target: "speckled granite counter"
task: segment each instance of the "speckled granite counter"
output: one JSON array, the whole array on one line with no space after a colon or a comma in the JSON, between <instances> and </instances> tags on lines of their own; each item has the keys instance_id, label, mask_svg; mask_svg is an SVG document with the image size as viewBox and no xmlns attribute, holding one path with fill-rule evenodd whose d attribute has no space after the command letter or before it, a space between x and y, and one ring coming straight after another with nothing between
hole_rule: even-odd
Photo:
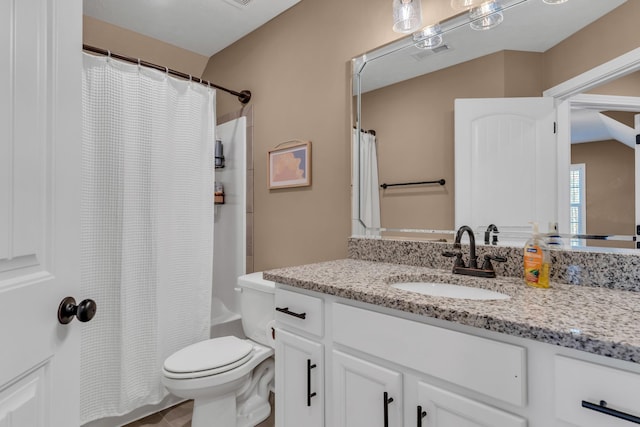
<instances>
[{"instance_id":1,"label":"speckled granite counter","mask_svg":"<svg viewBox=\"0 0 640 427\"><path fill-rule=\"evenodd\" d=\"M552 283L551 289L538 289L527 287L520 279L512 277L499 277L495 279L483 279L452 274L447 270L353 259L347 259L267 271L263 274L265 279L300 288L466 325L633 362L640 363L640 293L623 290ZM422 281L426 280L480 287L508 294L511 298L507 300L481 301L434 297L395 289L388 285L402 281Z\"/></svg>"}]
</instances>

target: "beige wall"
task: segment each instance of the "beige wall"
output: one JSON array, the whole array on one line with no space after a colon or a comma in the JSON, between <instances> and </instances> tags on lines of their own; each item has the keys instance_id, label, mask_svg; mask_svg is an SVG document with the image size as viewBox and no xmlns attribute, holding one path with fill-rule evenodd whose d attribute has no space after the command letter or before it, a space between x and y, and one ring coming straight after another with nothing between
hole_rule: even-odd
<instances>
[{"instance_id":1,"label":"beige wall","mask_svg":"<svg viewBox=\"0 0 640 427\"><path fill-rule=\"evenodd\" d=\"M545 52L545 66L544 87L549 88L605 62L640 46L640 31L638 31L638 18L640 14L640 1L634 0L628 0L627 2L562 42Z\"/></svg>"},{"instance_id":2,"label":"beige wall","mask_svg":"<svg viewBox=\"0 0 640 427\"><path fill-rule=\"evenodd\" d=\"M586 232L590 234L612 234L631 235L635 234L635 157L633 149L614 140L572 145L572 163L585 163L586 179L586 219L587 225ZM630 127L635 127L634 112L607 111L602 113ZM586 243L591 246L627 247L634 248L634 243L608 242L591 240ZM625 85L615 84L615 89L619 89L622 94L629 94L631 90L636 89L634 84L625 89ZM629 85L633 79L624 79ZM606 90L604 94L617 94Z\"/></svg>"},{"instance_id":3,"label":"beige wall","mask_svg":"<svg viewBox=\"0 0 640 427\"><path fill-rule=\"evenodd\" d=\"M87 16L83 16L83 43L114 52L126 56L137 58L195 76L200 78L207 63L208 57L180 48L123 28Z\"/></svg>"},{"instance_id":4,"label":"beige wall","mask_svg":"<svg viewBox=\"0 0 640 427\"><path fill-rule=\"evenodd\" d=\"M617 79L607 84L599 86L589 91L589 93L596 94L626 96L640 96L640 72L636 72Z\"/></svg>"},{"instance_id":5,"label":"beige wall","mask_svg":"<svg viewBox=\"0 0 640 427\"><path fill-rule=\"evenodd\" d=\"M610 140L572 145L571 156L572 163L585 163L586 191L586 232L590 234L612 234L631 235L635 234L635 165L633 149L617 141Z\"/></svg>"}]
</instances>

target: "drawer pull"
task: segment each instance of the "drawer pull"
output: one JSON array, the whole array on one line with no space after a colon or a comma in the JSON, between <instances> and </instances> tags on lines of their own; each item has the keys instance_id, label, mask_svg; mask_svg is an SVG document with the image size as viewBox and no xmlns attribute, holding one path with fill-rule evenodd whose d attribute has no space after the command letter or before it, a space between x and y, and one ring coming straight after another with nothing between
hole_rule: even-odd
<instances>
[{"instance_id":1,"label":"drawer pull","mask_svg":"<svg viewBox=\"0 0 640 427\"><path fill-rule=\"evenodd\" d=\"M290 311L289 311L288 307L280 308L282 307L276 307L276 311L281 312L288 315L298 318L302 319L306 319L306 313L297 313Z\"/></svg>"},{"instance_id":2,"label":"drawer pull","mask_svg":"<svg viewBox=\"0 0 640 427\"><path fill-rule=\"evenodd\" d=\"M316 368L317 364L311 364L311 360L307 358L307 407L311 407L311 398L317 395L317 393L315 392L311 393L311 369Z\"/></svg>"},{"instance_id":3,"label":"drawer pull","mask_svg":"<svg viewBox=\"0 0 640 427\"><path fill-rule=\"evenodd\" d=\"M388 397L388 392L384 392L383 396L384 402L383 400L384 406L384 427L388 427L388 405L394 401L393 397Z\"/></svg>"},{"instance_id":4,"label":"drawer pull","mask_svg":"<svg viewBox=\"0 0 640 427\"><path fill-rule=\"evenodd\" d=\"M595 404L584 400L582 400L582 407L602 413L608 415L622 419L633 423L640 424L640 417L639 417L619 411L612 409L607 407L607 401L601 400L599 404Z\"/></svg>"},{"instance_id":5,"label":"drawer pull","mask_svg":"<svg viewBox=\"0 0 640 427\"><path fill-rule=\"evenodd\" d=\"M417 408L417 427L422 427L422 419L427 416L427 412L423 410L422 406L418 405Z\"/></svg>"}]
</instances>

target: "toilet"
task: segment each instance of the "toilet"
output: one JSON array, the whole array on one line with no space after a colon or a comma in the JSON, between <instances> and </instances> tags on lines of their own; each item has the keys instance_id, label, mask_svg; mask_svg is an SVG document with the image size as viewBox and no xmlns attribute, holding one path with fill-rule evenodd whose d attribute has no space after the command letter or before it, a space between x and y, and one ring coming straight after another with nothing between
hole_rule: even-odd
<instances>
[{"instance_id":1,"label":"toilet","mask_svg":"<svg viewBox=\"0 0 640 427\"><path fill-rule=\"evenodd\" d=\"M274 371L272 326L274 318L274 303L275 283L262 279L262 272L240 276L237 281L243 330L247 338L243 339L233 336L221 337L198 342L176 352L165 360L162 371L162 382L171 393L179 397L195 400L191 427L209 427L213 426L238 427L254 427L270 415L269 392L273 389Z\"/></svg>"}]
</instances>

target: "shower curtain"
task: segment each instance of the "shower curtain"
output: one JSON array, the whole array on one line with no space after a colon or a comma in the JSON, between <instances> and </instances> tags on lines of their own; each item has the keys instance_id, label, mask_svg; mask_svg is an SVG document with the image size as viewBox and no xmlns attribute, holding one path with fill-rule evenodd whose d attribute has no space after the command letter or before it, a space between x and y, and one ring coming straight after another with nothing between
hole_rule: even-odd
<instances>
[{"instance_id":1,"label":"shower curtain","mask_svg":"<svg viewBox=\"0 0 640 427\"><path fill-rule=\"evenodd\" d=\"M161 368L166 357L181 348L209 337L213 250L213 147L215 123L215 92L202 85L172 78L165 73L112 59L85 54L83 73L83 121L81 247L81 294L96 300L98 309L93 321L82 326L81 369L81 423L106 417L123 415L139 407L160 402L167 394L161 383Z\"/></svg>"},{"instance_id":2,"label":"shower curtain","mask_svg":"<svg viewBox=\"0 0 640 427\"><path fill-rule=\"evenodd\" d=\"M354 200L354 212L359 212L361 221L366 225L366 229L359 221L354 220L353 235L366 236L380 236L379 230L371 230L380 228L380 209L379 188L376 137L370 133L354 130L353 135L353 161L354 185L357 186L358 196ZM355 203L359 202L359 208Z\"/></svg>"}]
</instances>

